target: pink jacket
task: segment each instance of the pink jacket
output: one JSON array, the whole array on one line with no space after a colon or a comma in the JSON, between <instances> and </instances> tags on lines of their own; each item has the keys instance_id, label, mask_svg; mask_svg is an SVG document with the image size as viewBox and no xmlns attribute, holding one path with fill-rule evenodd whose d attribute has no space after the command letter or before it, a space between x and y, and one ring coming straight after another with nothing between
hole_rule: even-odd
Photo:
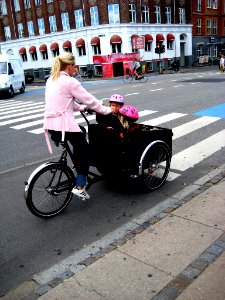
<instances>
[{"instance_id":1,"label":"pink jacket","mask_svg":"<svg viewBox=\"0 0 225 300\"><path fill-rule=\"evenodd\" d=\"M79 104L74 100L76 99L83 104L94 110L99 113L105 115L111 113L111 109L102 105L97 99L85 90L77 80L70 76L65 72L61 71L59 78L53 81L51 77L47 80L46 86L45 99L46 103L44 117L44 125L43 127L45 131L49 130L62 131L62 140L64 140L65 132L80 132L81 130L75 119L74 115L74 111L78 111L83 110L84 106ZM47 141L50 152L52 152L50 145L48 138Z\"/></svg>"}]
</instances>

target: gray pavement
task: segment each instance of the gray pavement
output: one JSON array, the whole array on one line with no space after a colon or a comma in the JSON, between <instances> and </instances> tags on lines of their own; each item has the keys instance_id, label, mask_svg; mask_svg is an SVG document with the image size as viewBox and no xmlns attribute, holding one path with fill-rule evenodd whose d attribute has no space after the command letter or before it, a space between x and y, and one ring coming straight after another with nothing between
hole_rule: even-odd
<instances>
[{"instance_id":1,"label":"gray pavement","mask_svg":"<svg viewBox=\"0 0 225 300\"><path fill-rule=\"evenodd\" d=\"M225 294L225 169L225 165L215 169L210 173L167 200L153 215L147 213L132 222L137 224L136 228L130 231L104 248L99 247L98 251L79 261L73 269L68 265L66 270L56 273L55 277L47 282L41 281L38 275L8 293L1 299L40 299L44 300L77 299L99 299L134 300L138 299L169 300L175 299L184 300L225 300Z\"/></svg>"}]
</instances>

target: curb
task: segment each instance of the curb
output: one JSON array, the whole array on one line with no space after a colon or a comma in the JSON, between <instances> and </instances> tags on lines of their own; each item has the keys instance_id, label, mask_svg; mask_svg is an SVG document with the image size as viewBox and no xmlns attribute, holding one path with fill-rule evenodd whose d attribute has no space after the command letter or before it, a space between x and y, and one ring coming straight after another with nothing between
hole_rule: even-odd
<instances>
[{"instance_id":1,"label":"curb","mask_svg":"<svg viewBox=\"0 0 225 300\"><path fill-rule=\"evenodd\" d=\"M43 280L41 274L36 275L31 279L21 284L21 285L10 291L5 295L0 295L3 299L32 300L37 299L66 280L95 262L100 258L114 250L119 246L134 238L135 236L161 220L179 207L188 202L214 185L218 184L221 181L225 180L225 164L212 171L207 175L194 182L192 186L185 188L176 194L164 201L167 206L160 206L160 208L149 217L144 214L134 220L136 226L130 229L126 227L125 231L126 233L122 232L123 236L115 239L104 247L97 247L95 254L92 245L89 246L90 251L87 250L85 254L86 257L82 259L82 255L78 255L78 261L71 268L67 263L67 269L60 272L48 280ZM224 233L203 252L187 267L163 288L158 294L154 296L153 300L172 300L177 298L183 291L189 285L214 261L225 251L225 235Z\"/></svg>"}]
</instances>

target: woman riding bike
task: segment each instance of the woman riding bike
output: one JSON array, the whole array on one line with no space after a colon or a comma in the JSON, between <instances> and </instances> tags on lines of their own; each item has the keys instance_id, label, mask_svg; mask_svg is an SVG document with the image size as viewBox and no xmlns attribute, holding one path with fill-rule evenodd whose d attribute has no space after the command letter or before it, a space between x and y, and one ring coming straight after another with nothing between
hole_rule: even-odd
<instances>
[{"instance_id":1,"label":"woman riding bike","mask_svg":"<svg viewBox=\"0 0 225 300\"><path fill-rule=\"evenodd\" d=\"M48 132L53 136L58 135L63 142L65 138L67 140L73 145L73 154L78 161L77 176L72 193L85 200L90 198L85 189L87 182L87 176L89 168L89 146L82 130L77 123L74 117L74 111L84 111L88 107L101 114L107 114L111 113L111 108L103 106L93 95L89 94L73 76L75 69L75 58L73 54L68 52L66 52L54 58L51 75L46 84L45 100L44 127L47 142L49 150L52 153L50 142L48 136ZM77 99L83 103L79 104L74 100Z\"/></svg>"}]
</instances>

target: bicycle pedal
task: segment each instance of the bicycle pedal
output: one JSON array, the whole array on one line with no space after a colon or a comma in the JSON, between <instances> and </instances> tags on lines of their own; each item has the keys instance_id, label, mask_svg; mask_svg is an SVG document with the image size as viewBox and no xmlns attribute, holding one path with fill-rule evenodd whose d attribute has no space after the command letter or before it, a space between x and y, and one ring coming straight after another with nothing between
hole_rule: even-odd
<instances>
[{"instance_id":1,"label":"bicycle pedal","mask_svg":"<svg viewBox=\"0 0 225 300\"><path fill-rule=\"evenodd\" d=\"M87 199L83 197L79 197L81 201L86 201Z\"/></svg>"}]
</instances>

